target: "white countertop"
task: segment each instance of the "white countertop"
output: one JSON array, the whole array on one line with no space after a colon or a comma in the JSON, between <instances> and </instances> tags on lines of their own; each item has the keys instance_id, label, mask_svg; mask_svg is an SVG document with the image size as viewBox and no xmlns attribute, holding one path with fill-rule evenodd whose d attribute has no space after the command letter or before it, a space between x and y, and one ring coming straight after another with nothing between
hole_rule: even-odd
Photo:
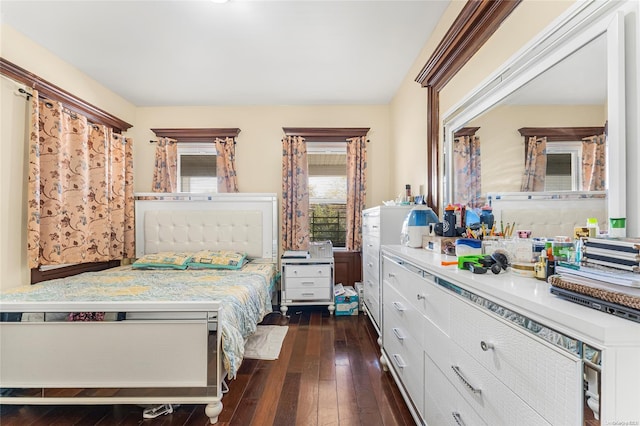
<instances>
[{"instance_id":1,"label":"white countertop","mask_svg":"<svg viewBox=\"0 0 640 426\"><path fill-rule=\"evenodd\" d=\"M628 345L640 345L640 323L620 318L561 299L549 292L550 285L544 281L516 276L507 271L496 275L490 272L480 275L459 269L456 265L442 266L440 262L456 260L456 256L449 256L419 248L411 248L399 245L384 245L381 250L388 254L401 256L406 260L458 286L528 317L558 331L595 346Z\"/></svg>"}]
</instances>

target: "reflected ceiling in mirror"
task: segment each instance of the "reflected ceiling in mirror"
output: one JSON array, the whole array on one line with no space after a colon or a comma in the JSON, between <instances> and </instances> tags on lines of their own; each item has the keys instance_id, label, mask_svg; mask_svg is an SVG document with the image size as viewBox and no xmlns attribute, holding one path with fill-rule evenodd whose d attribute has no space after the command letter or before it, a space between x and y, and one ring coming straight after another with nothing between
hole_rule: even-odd
<instances>
[{"instance_id":1,"label":"reflected ceiling in mirror","mask_svg":"<svg viewBox=\"0 0 640 426\"><path fill-rule=\"evenodd\" d=\"M480 141L480 163L466 163L471 151L463 147L467 142L456 139L446 152L453 152L448 179L452 187L448 201L475 206L483 204L487 193L519 192L525 170L525 140L518 130L524 127L533 128L592 127L602 128L607 120L607 69L606 36L601 34L570 54L475 117L454 129L457 137L466 129L477 128L475 135ZM471 184L467 180L474 173L469 170L480 171L480 181L479 198L468 194ZM567 168L572 173L581 173L581 168L574 165ZM581 161L580 151L574 161ZM555 149L556 154L564 153ZM558 188L545 188L550 191ZM579 140L574 145L580 145Z\"/></svg>"}]
</instances>

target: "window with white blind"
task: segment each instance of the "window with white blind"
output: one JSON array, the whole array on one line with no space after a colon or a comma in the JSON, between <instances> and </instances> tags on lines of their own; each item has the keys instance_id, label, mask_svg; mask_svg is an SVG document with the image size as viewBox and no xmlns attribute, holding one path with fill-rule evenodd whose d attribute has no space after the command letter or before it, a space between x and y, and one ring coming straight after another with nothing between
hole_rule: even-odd
<instances>
[{"instance_id":1,"label":"window with white blind","mask_svg":"<svg viewBox=\"0 0 640 426\"><path fill-rule=\"evenodd\" d=\"M346 142L307 142L307 156L309 175L308 181L309 189L309 228L311 241L331 241L334 247L345 247L346 235L346 208L347 190L346 167Z\"/></svg>"},{"instance_id":2,"label":"window with white blind","mask_svg":"<svg viewBox=\"0 0 640 426\"><path fill-rule=\"evenodd\" d=\"M555 142L547 144L546 154L547 160L545 184L545 191L576 191L580 190L581 169L582 157L582 144L579 140L572 142Z\"/></svg>"},{"instance_id":3,"label":"window with white blind","mask_svg":"<svg viewBox=\"0 0 640 426\"><path fill-rule=\"evenodd\" d=\"M177 161L178 187L178 192L203 193L217 193L216 149L214 143L178 143Z\"/></svg>"}]
</instances>

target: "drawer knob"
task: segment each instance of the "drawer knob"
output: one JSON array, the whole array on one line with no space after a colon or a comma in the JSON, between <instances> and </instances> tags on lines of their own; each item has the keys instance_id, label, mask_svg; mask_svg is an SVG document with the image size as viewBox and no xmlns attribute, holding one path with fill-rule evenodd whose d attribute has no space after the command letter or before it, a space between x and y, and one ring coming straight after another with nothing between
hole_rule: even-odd
<instances>
[{"instance_id":1,"label":"drawer knob","mask_svg":"<svg viewBox=\"0 0 640 426\"><path fill-rule=\"evenodd\" d=\"M452 412L453 418L457 425L461 426L465 426L465 423L463 422L460 414L456 412Z\"/></svg>"},{"instance_id":2,"label":"drawer knob","mask_svg":"<svg viewBox=\"0 0 640 426\"><path fill-rule=\"evenodd\" d=\"M480 344L482 350L486 352L487 351L492 350L494 349L494 345L492 343L488 343L484 341L481 341Z\"/></svg>"}]
</instances>

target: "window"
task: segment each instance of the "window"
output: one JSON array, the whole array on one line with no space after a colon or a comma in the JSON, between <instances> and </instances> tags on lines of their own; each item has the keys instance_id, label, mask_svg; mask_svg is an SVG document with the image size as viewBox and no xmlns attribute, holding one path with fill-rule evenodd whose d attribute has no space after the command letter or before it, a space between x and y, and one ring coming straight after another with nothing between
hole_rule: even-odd
<instances>
[{"instance_id":1,"label":"window","mask_svg":"<svg viewBox=\"0 0 640 426\"><path fill-rule=\"evenodd\" d=\"M203 193L217 193L216 149L214 143L178 143L177 160L178 192Z\"/></svg>"},{"instance_id":2,"label":"window","mask_svg":"<svg viewBox=\"0 0 640 426\"><path fill-rule=\"evenodd\" d=\"M310 241L323 241L330 240L334 247L345 247L346 235L346 208L347 190L346 167L346 142L312 142L307 144L307 157L309 173L309 222Z\"/></svg>"},{"instance_id":3,"label":"window","mask_svg":"<svg viewBox=\"0 0 640 426\"><path fill-rule=\"evenodd\" d=\"M574 142L554 142L547 145L547 160L545 186L545 191L578 191L580 187L580 178L582 158L582 144L579 140Z\"/></svg>"}]
</instances>

